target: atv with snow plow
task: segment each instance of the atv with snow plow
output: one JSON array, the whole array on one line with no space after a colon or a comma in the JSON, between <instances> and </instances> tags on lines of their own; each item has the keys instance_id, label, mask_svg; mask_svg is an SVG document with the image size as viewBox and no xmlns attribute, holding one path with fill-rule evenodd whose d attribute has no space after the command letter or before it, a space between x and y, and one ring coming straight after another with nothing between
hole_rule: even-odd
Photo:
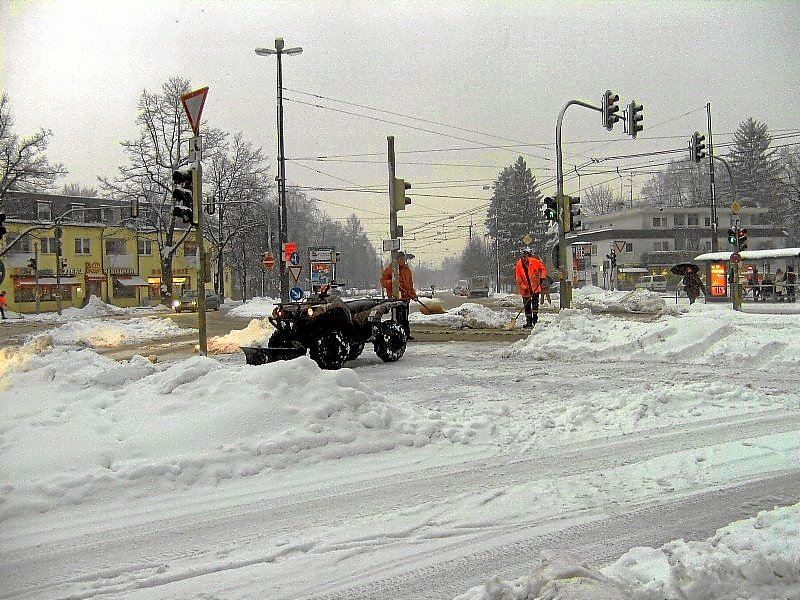
<instances>
[{"instance_id":1,"label":"atv with snow plow","mask_svg":"<svg viewBox=\"0 0 800 600\"><path fill-rule=\"evenodd\" d=\"M367 343L372 342L376 355L385 362L393 362L399 360L405 352L407 341L406 334L402 324L408 307L404 301L373 298L346 300L323 292L309 296L305 301L277 304L269 321L276 329L269 339L266 347L242 347L248 364L260 364L282 360L288 360L308 354L322 369L334 370L341 368L346 361L355 359L362 353Z\"/></svg>"}]
</instances>

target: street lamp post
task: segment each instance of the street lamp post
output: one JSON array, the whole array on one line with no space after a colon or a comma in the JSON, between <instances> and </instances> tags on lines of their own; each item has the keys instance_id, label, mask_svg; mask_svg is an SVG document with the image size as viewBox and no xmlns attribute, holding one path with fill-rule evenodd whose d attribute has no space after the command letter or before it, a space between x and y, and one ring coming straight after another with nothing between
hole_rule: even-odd
<instances>
[{"instance_id":1,"label":"street lamp post","mask_svg":"<svg viewBox=\"0 0 800 600\"><path fill-rule=\"evenodd\" d=\"M260 56L277 55L277 112L278 134L278 174L277 178L279 207L279 253L281 254L279 262L280 294L282 302L288 302L288 275L283 257L284 244L288 241L287 230L286 187L283 126L282 61L282 55L297 55L303 52L301 47L284 48L284 41L282 37L275 37L275 49L259 47L255 49L255 53Z\"/></svg>"}]
</instances>

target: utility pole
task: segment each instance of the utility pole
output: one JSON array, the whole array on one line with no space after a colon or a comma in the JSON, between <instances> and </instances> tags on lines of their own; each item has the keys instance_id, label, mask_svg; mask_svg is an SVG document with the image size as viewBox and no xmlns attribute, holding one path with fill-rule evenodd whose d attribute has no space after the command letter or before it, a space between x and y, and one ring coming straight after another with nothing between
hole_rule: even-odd
<instances>
[{"instance_id":1,"label":"utility pole","mask_svg":"<svg viewBox=\"0 0 800 600\"><path fill-rule=\"evenodd\" d=\"M399 268L398 261L399 239L397 228L397 212L395 204L395 199L397 191L395 189L396 180L395 176L396 172L394 140L394 136L387 136L388 173L389 179L390 233L390 237L392 241L391 255L392 275L392 298L399 298Z\"/></svg>"},{"instance_id":2,"label":"utility pole","mask_svg":"<svg viewBox=\"0 0 800 600\"><path fill-rule=\"evenodd\" d=\"M711 246L712 253L718 251L718 227L716 206L715 185L715 175L713 155L713 146L710 101L706 106L707 110L708 146L709 169L710 179L711 205L711 227L712 231Z\"/></svg>"}]
</instances>

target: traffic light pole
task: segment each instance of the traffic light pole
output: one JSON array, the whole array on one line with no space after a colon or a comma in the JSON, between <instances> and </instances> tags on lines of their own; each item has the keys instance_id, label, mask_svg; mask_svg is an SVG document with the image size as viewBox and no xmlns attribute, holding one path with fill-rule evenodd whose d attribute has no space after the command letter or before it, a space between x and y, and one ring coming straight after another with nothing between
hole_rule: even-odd
<instances>
[{"instance_id":1,"label":"traffic light pole","mask_svg":"<svg viewBox=\"0 0 800 600\"><path fill-rule=\"evenodd\" d=\"M395 187L395 177L396 171L394 141L394 136L387 136L388 169L389 175L390 237L393 241L397 239L399 244L399 239L397 235L397 212L394 200L396 192ZM392 280L392 298L399 298L399 279L398 248L394 247L391 250Z\"/></svg>"},{"instance_id":2,"label":"traffic light pole","mask_svg":"<svg viewBox=\"0 0 800 600\"><path fill-rule=\"evenodd\" d=\"M572 284L570 276L571 269L568 263L568 251L566 241L565 216L569 211L569 206L564 195L564 180L562 160L561 135L563 118L568 107L572 105L579 105L602 113L603 109L585 102L573 99L567 102L561 110L558 116L556 128L557 182L557 197L559 232L559 258L558 273L560 296L560 308L570 308L572 299Z\"/></svg>"},{"instance_id":3,"label":"traffic light pole","mask_svg":"<svg viewBox=\"0 0 800 600\"><path fill-rule=\"evenodd\" d=\"M197 179L197 196L194 203L196 213L195 217L197 222L195 239L198 250L197 298L198 308L199 352L201 356L207 356L207 327L205 307L206 257L203 234L204 222L204 211L202 189L202 169L201 160L196 161Z\"/></svg>"}]
</instances>

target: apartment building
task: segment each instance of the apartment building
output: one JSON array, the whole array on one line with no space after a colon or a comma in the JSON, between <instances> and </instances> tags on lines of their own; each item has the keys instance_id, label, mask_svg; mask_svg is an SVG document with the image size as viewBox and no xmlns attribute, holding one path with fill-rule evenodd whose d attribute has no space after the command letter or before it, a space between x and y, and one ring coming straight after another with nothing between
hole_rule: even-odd
<instances>
[{"instance_id":1,"label":"apartment building","mask_svg":"<svg viewBox=\"0 0 800 600\"><path fill-rule=\"evenodd\" d=\"M661 208L653 206L590 217L582 217L582 229L567 235L567 242L572 248L574 278L578 285L591 284L607 287L610 280L610 260L606 257L614 251L618 273L613 275L620 288L629 290L642 275L664 275L674 278L669 272L670 266L683 262L690 262L695 256L712 250L711 210L707 207L677 207ZM730 250L727 232L737 218L738 227L747 229L750 250L762 250L786 247L789 243L788 233L777 223L769 209L743 208L736 215L727 207L717 211L718 232L718 250Z\"/></svg>"},{"instance_id":2,"label":"apartment building","mask_svg":"<svg viewBox=\"0 0 800 600\"><path fill-rule=\"evenodd\" d=\"M0 289L6 290L9 308L20 313L49 312L70 307L82 307L92 294L110 304L121 307L151 306L162 302L162 270L156 232L142 228L140 223L130 217L130 206L107 199L13 192L5 197L6 228L8 232L0 245L0 251L5 250L0 258ZM183 289L196 289L199 263L194 231L181 241L172 263L173 289L177 296ZM224 284L226 297L230 297L231 275L226 271ZM175 240L181 240L183 236L178 232Z\"/></svg>"}]
</instances>

